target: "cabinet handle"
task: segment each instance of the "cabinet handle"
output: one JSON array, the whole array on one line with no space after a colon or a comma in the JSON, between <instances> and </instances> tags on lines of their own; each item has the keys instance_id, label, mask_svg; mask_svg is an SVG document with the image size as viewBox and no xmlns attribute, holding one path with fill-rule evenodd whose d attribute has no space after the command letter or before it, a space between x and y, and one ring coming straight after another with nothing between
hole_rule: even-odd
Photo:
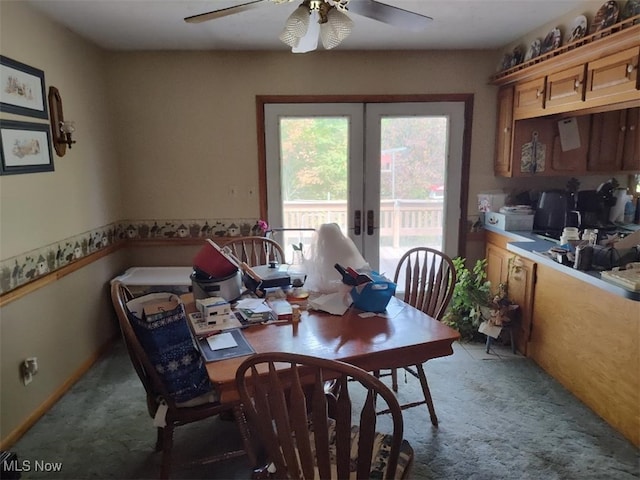
<instances>
[{"instance_id":1,"label":"cabinet handle","mask_svg":"<svg viewBox=\"0 0 640 480\"><path fill-rule=\"evenodd\" d=\"M510 127L504 127L504 133L508 133L510 131Z\"/></svg>"},{"instance_id":2,"label":"cabinet handle","mask_svg":"<svg viewBox=\"0 0 640 480\"><path fill-rule=\"evenodd\" d=\"M623 133L626 129L626 126L621 126L620 129Z\"/></svg>"},{"instance_id":3,"label":"cabinet handle","mask_svg":"<svg viewBox=\"0 0 640 480\"><path fill-rule=\"evenodd\" d=\"M543 90L537 90L536 93L536 97L540 97L543 93Z\"/></svg>"},{"instance_id":4,"label":"cabinet handle","mask_svg":"<svg viewBox=\"0 0 640 480\"><path fill-rule=\"evenodd\" d=\"M633 64L628 64L626 69L627 73L632 73L634 69L635 68Z\"/></svg>"},{"instance_id":5,"label":"cabinet handle","mask_svg":"<svg viewBox=\"0 0 640 480\"><path fill-rule=\"evenodd\" d=\"M635 125L631 125L629 128L630 131L635 131L636 127Z\"/></svg>"},{"instance_id":6,"label":"cabinet handle","mask_svg":"<svg viewBox=\"0 0 640 480\"><path fill-rule=\"evenodd\" d=\"M361 211L359 210L355 210L354 213L354 235L359 236L361 233Z\"/></svg>"},{"instance_id":7,"label":"cabinet handle","mask_svg":"<svg viewBox=\"0 0 640 480\"><path fill-rule=\"evenodd\" d=\"M577 89L581 86L582 82L580 80L576 80L574 84L575 89Z\"/></svg>"}]
</instances>

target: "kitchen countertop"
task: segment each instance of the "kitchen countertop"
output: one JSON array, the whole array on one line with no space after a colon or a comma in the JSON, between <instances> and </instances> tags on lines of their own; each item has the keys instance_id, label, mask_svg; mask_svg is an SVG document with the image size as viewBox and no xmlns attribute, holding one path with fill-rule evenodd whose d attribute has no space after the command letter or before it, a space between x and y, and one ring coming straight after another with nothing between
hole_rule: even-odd
<instances>
[{"instance_id":1,"label":"kitchen countertop","mask_svg":"<svg viewBox=\"0 0 640 480\"><path fill-rule=\"evenodd\" d=\"M537 263L546 265L568 275L614 294L636 301L640 302L640 292L627 289L623 287L602 279L600 274L597 270L581 271L559 263L546 256L535 252L545 252L558 243L548 240L542 239L530 232L520 231L505 231L486 224L483 229L502 235L508 239L507 250L529 259Z\"/></svg>"}]
</instances>

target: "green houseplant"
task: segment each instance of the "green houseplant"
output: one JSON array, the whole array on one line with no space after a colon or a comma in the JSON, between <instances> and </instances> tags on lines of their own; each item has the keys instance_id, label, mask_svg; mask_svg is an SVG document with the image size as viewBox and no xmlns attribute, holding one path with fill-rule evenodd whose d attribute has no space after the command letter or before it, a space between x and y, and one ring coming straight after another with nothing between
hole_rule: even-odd
<instances>
[{"instance_id":1,"label":"green houseplant","mask_svg":"<svg viewBox=\"0 0 640 480\"><path fill-rule=\"evenodd\" d=\"M483 319L482 310L488 308L491 302L491 286L486 274L486 259L479 259L470 271L466 266L464 258L457 257L452 260L456 270L457 278L450 306L442 321L460 332L462 340L472 340L477 333L479 326Z\"/></svg>"}]
</instances>

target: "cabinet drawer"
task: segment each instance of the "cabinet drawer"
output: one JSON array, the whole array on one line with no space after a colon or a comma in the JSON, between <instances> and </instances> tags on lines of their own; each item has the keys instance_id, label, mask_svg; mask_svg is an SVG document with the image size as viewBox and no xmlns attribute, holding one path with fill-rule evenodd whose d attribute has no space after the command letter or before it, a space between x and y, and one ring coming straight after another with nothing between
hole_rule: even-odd
<instances>
[{"instance_id":1,"label":"cabinet drawer","mask_svg":"<svg viewBox=\"0 0 640 480\"><path fill-rule=\"evenodd\" d=\"M585 96L586 101L597 101L603 99L608 102L638 99L638 61L640 53L640 47L634 47L598 60L588 63L587 70L587 80Z\"/></svg>"},{"instance_id":2,"label":"cabinet drawer","mask_svg":"<svg viewBox=\"0 0 640 480\"><path fill-rule=\"evenodd\" d=\"M570 69L547 76L545 107L547 109L560 106L565 107L583 102L585 85L584 83L585 75L585 69L584 64Z\"/></svg>"},{"instance_id":3,"label":"cabinet drawer","mask_svg":"<svg viewBox=\"0 0 640 480\"><path fill-rule=\"evenodd\" d=\"M514 99L514 116L516 119L529 117L544 114L545 84L545 77L531 81L516 85Z\"/></svg>"}]
</instances>

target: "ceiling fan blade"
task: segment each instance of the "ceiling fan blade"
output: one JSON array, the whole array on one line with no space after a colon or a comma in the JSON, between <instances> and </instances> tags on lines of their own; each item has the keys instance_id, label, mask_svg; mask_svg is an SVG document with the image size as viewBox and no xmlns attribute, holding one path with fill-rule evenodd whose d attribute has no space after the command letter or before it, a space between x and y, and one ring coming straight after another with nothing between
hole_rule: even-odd
<instances>
[{"instance_id":1,"label":"ceiling fan blade","mask_svg":"<svg viewBox=\"0 0 640 480\"><path fill-rule=\"evenodd\" d=\"M429 26L433 18L420 14L382 3L372 0L350 0L347 6L348 11L354 13L385 23L402 28L413 30L422 30Z\"/></svg>"},{"instance_id":2,"label":"ceiling fan blade","mask_svg":"<svg viewBox=\"0 0 640 480\"><path fill-rule=\"evenodd\" d=\"M184 21L188 23L198 23L219 18L249 10L262 6L265 0L254 0L247 3L217 10L184 18Z\"/></svg>"}]
</instances>

